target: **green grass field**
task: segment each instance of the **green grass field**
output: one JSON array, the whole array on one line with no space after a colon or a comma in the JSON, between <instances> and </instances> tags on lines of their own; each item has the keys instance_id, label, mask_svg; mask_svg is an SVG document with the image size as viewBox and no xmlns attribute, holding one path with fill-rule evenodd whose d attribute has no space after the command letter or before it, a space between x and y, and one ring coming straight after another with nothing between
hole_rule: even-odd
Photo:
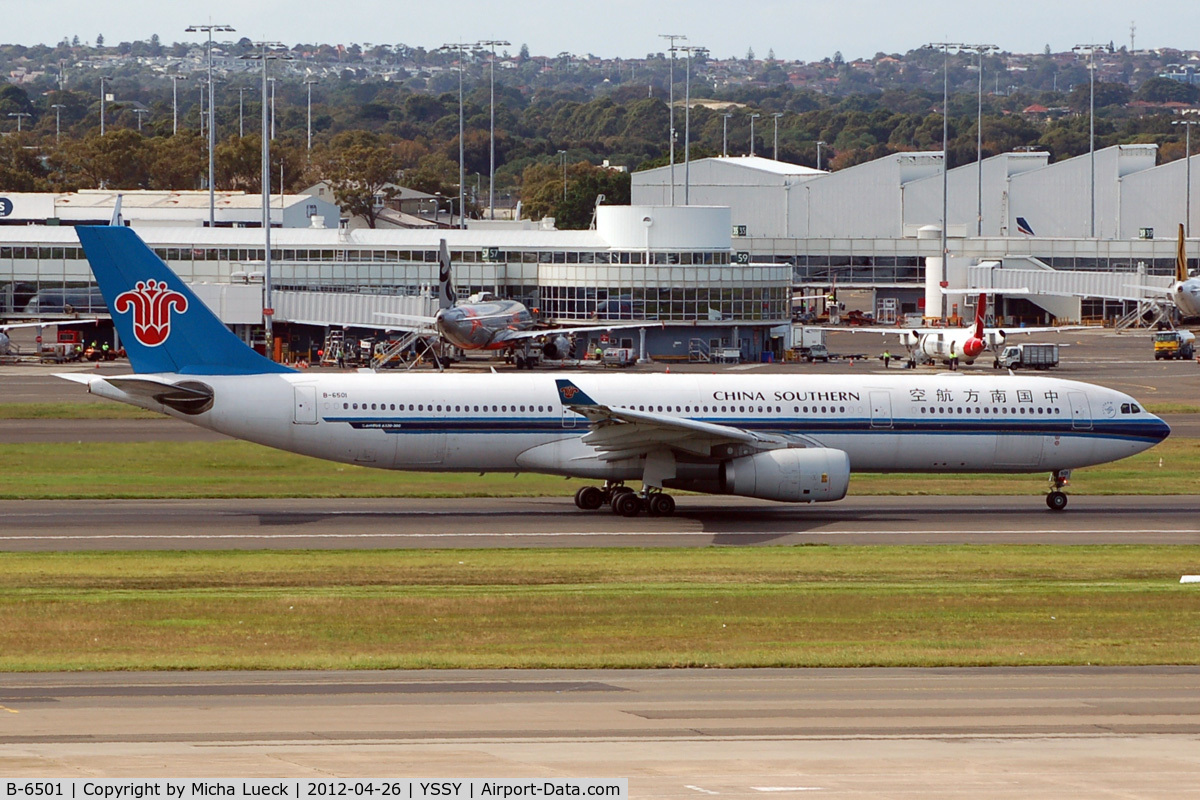
<instances>
[{"instance_id":1,"label":"green grass field","mask_svg":"<svg viewBox=\"0 0 1200 800\"><path fill-rule=\"evenodd\" d=\"M899 547L889 548L809 546L680 550L538 550L207 553L0 554L0 670L388 668L782 666L942 666L1068 664L1200 664L1200 590L1178 583L1181 572L1200 572L1200 547Z\"/></svg>"},{"instance_id":2,"label":"green grass field","mask_svg":"<svg viewBox=\"0 0 1200 800\"><path fill-rule=\"evenodd\" d=\"M324 461L238 441L213 442L74 443L62 444L0 444L0 461L13 479L0 483L0 499L254 497L378 497L571 496L581 482L543 475L420 473L396 472ZM1168 440L1153 449L1129 459L1075 472L1070 491L1081 494L1200 494L1200 440ZM931 475L855 473L849 492L856 495L968 494L991 495L1039 494L1045 490L1043 475Z\"/></svg>"}]
</instances>

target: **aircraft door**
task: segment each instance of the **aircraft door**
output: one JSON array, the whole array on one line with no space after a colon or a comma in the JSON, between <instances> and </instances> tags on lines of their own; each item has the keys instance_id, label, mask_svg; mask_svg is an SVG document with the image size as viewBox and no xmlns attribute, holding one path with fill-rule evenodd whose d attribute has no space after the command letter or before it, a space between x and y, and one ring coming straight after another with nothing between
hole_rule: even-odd
<instances>
[{"instance_id":1,"label":"aircraft door","mask_svg":"<svg viewBox=\"0 0 1200 800\"><path fill-rule=\"evenodd\" d=\"M294 386L294 424L317 424L316 386Z\"/></svg>"},{"instance_id":2,"label":"aircraft door","mask_svg":"<svg viewBox=\"0 0 1200 800\"><path fill-rule=\"evenodd\" d=\"M1072 418L1072 430L1092 430L1092 417L1089 402L1086 393L1073 391L1068 393L1068 397Z\"/></svg>"},{"instance_id":3,"label":"aircraft door","mask_svg":"<svg viewBox=\"0 0 1200 800\"><path fill-rule=\"evenodd\" d=\"M871 415L871 429L889 429L893 427L890 397L889 391L870 391Z\"/></svg>"}]
</instances>

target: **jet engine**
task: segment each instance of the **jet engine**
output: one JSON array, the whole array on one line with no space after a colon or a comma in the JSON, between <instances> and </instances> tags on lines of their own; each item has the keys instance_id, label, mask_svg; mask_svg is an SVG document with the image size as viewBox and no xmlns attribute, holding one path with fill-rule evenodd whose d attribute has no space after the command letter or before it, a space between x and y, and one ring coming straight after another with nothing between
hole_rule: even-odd
<instances>
[{"instance_id":1,"label":"jet engine","mask_svg":"<svg viewBox=\"0 0 1200 800\"><path fill-rule=\"evenodd\" d=\"M819 502L840 500L846 495L850 476L850 463L846 452L830 448L790 448L763 452L730 460L721 464L720 483L722 493L788 502Z\"/></svg>"},{"instance_id":2,"label":"jet engine","mask_svg":"<svg viewBox=\"0 0 1200 800\"><path fill-rule=\"evenodd\" d=\"M544 358L554 360L569 358L571 353L572 347L571 340L566 336L560 335L553 337L547 338L542 345L542 353Z\"/></svg>"},{"instance_id":3,"label":"jet engine","mask_svg":"<svg viewBox=\"0 0 1200 800\"><path fill-rule=\"evenodd\" d=\"M962 354L967 360L972 360L978 357L986 348L986 342L981 338L973 336L968 338L963 342L962 349Z\"/></svg>"}]
</instances>

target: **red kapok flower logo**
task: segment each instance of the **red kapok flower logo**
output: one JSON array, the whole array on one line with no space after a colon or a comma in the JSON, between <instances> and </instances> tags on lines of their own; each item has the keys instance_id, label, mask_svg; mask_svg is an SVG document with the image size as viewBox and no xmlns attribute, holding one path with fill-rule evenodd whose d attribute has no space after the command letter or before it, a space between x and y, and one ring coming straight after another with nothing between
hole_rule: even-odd
<instances>
[{"instance_id":1,"label":"red kapok flower logo","mask_svg":"<svg viewBox=\"0 0 1200 800\"><path fill-rule=\"evenodd\" d=\"M170 312L172 305L178 313L183 313L187 310L188 302L185 296L167 287L166 283L152 279L145 282L139 281L134 289L118 295L114 302L114 312L119 313L132 312L134 333L138 342L149 347L159 346L170 336L171 318Z\"/></svg>"}]
</instances>

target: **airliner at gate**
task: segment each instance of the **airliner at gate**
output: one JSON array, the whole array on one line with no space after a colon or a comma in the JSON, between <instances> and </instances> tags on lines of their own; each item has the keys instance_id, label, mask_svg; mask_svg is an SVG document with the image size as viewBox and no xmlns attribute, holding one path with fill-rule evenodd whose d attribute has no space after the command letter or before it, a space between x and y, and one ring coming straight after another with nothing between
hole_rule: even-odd
<instances>
[{"instance_id":1,"label":"airliner at gate","mask_svg":"<svg viewBox=\"0 0 1200 800\"><path fill-rule=\"evenodd\" d=\"M667 488L806 503L839 500L847 494L851 472L1050 473L1049 507L1060 511L1068 501L1062 489L1072 470L1135 455L1167 437L1170 428L1126 394L1095 385L1046 377L887 374L849 376L710 374L579 375L568 381L549 374L402 374L297 372L260 356L237 339L128 228L90 227L76 229L136 373L124 376L62 375L87 386L93 394L147 408L238 438L325 459L387 469L486 472L528 471L584 478L601 483L580 488L574 500L582 510L609 505L618 514L671 514L676 506ZM640 492L625 485L640 480Z\"/></svg>"}]
</instances>

